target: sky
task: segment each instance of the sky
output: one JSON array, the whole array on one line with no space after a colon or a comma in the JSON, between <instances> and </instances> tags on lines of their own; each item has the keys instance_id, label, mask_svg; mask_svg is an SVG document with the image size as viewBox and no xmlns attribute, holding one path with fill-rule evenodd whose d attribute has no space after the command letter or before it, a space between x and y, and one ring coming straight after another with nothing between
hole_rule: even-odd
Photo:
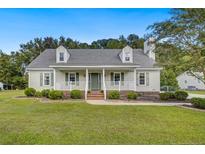
<instances>
[{"instance_id":1,"label":"sky","mask_svg":"<svg viewBox=\"0 0 205 154\"><path fill-rule=\"evenodd\" d=\"M51 36L55 38L59 38L60 36L69 37L77 41L90 43L95 40L99 39L110 38L117 38L121 35L126 36L133 33L143 37L148 31L146 30L148 26L156 22L164 21L170 17L170 9L141 9L137 8L135 9L0 9L0 49L4 52L10 53L12 51L18 51L20 43L25 43L37 37L46 37Z\"/></svg>"}]
</instances>

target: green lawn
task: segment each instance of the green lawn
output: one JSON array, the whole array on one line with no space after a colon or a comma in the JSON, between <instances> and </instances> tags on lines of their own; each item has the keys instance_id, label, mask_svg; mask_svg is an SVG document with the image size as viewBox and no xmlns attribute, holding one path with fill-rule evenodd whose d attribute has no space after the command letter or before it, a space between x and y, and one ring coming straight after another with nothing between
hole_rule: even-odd
<instances>
[{"instance_id":1,"label":"green lawn","mask_svg":"<svg viewBox=\"0 0 205 154\"><path fill-rule=\"evenodd\" d=\"M195 111L178 107L137 106L100 106L90 105L82 102L68 103L41 103L33 99L20 99L10 98L19 95L23 95L22 91L8 91L6 92L0 92L0 144L205 144L205 112Z\"/></svg>"},{"instance_id":2,"label":"green lawn","mask_svg":"<svg viewBox=\"0 0 205 154\"><path fill-rule=\"evenodd\" d=\"M201 90L202 91L197 90L199 91L195 90L197 91L187 91L188 93L195 94L200 94L205 95L205 91Z\"/></svg>"}]
</instances>

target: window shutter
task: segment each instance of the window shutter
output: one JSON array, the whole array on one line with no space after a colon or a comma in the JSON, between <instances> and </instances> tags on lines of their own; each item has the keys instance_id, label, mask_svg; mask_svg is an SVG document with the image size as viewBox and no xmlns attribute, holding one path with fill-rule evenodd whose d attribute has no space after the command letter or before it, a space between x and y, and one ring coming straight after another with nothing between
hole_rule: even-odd
<instances>
[{"instance_id":1,"label":"window shutter","mask_svg":"<svg viewBox=\"0 0 205 154\"><path fill-rule=\"evenodd\" d=\"M112 71L111 74L111 85L114 85L114 75Z\"/></svg>"},{"instance_id":2,"label":"window shutter","mask_svg":"<svg viewBox=\"0 0 205 154\"><path fill-rule=\"evenodd\" d=\"M67 87L68 84L68 73L65 73L65 83Z\"/></svg>"},{"instance_id":3,"label":"window shutter","mask_svg":"<svg viewBox=\"0 0 205 154\"><path fill-rule=\"evenodd\" d=\"M124 83L124 72L121 72L121 84L123 87Z\"/></svg>"},{"instance_id":4,"label":"window shutter","mask_svg":"<svg viewBox=\"0 0 205 154\"><path fill-rule=\"evenodd\" d=\"M79 73L76 73L76 85L79 86Z\"/></svg>"},{"instance_id":5,"label":"window shutter","mask_svg":"<svg viewBox=\"0 0 205 154\"><path fill-rule=\"evenodd\" d=\"M146 86L149 86L149 72L146 72Z\"/></svg>"},{"instance_id":6,"label":"window shutter","mask_svg":"<svg viewBox=\"0 0 205 154\"><path fill-rule=\"evenodd\" d=\"M53 73L49 74L51 75L51 86L54 86L54 74Z\"/></svg>"},{"instance_id":7,"label":"window shutter","mask_svg":"<svg viewBox=\"0 0 205 154\"><path fill-rule=\"evenodd\" d=\"M139 73L137 71L136 74L136 85L138 86L139 81L138 77Z\"/></svg>"},{"instance_id":8,"label":"window shutter","mask_svg":"<svg viewBox=\"0 0 205 154\"><path fill-rule=\"evenodd\" d=\"M43 86L43 73L40 73L40 86Z\"/></svg>"}]
</instances>

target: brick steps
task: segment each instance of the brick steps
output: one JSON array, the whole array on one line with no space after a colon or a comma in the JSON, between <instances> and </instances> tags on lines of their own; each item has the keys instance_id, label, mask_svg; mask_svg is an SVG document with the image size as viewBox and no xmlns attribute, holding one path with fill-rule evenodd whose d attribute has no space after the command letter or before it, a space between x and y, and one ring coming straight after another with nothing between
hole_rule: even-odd
<instances>
[{"instance_id":1,"label":"brick steps","mask_svg":"<svg viewBox=\"0 0 205 154\"><path fill-rule=\"evenodd\" d=\"M87 99L92 100L103 100L104 98L104 94L100 92L96 91L95 91L88 93L87 98Z\"/></svg>"}]
</instances>

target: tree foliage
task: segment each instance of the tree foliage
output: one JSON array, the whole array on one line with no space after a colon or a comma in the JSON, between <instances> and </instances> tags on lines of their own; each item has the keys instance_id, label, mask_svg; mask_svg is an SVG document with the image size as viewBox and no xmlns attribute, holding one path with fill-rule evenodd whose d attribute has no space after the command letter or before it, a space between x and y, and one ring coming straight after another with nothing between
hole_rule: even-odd
<instances>
[{"instance_id":1,"label":"tree foliage","mask_svg":"<svg viewBox=\"0 0 205 154\"><path fill-rule=\"evenodd\" d=\"M162 22L156 23L148 27L152 30L151 35L157 39L160 44L173 46L176 49L168 48L164 48L166 53L169 52L171 56L171 60L168 60L166 65L169 67L174 65L171 64L177 64L173 68L173 70L178 70L177 73L184 71L197 72L202 72L204 75L203 79L201 79L204 83L205 75L205 9L172 9L171 14L171 18L167 20ZM176 56L172 55L172 54L176 53ZM163 60L159 62L163 62Z\"/></svg>"}]
</instances>

